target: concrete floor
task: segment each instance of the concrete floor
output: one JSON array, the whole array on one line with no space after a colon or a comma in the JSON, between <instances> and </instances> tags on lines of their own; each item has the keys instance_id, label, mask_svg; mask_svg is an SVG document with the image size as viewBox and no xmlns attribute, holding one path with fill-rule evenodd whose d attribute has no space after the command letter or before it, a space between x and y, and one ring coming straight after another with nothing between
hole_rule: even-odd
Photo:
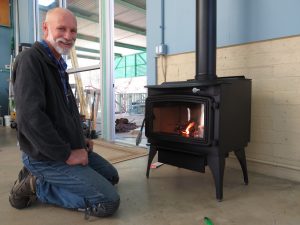
<instances>
[{"instance_id":1,"label":"concrete floor","mask_svg":"<svg viewBox=\"0 0 300 225\"><path fill-rule=\"evenodd\" d=\"M249 186L243 184L241 171L229 168L225 169L224 186L224 198L222 202L216 201L214 184L209 169L204 174L170 166L164 165L156 169L151 170L150 179L146 179L145 172L147 157L140 158L115 164L120 174L121 179L117 187L121 197L121 203L120 208L114 216L109 218L97 218L91 217L87 223L82 213L68 210L49 205L36 204L29 208L22 210L17 210L11 207L8 202L8 194L21 166L19 158L20 153L12 149L16 142L15 131L8 128L0 127L0 173L1 177L0 184L0 224L7 225L49 225L56 224L71 225L88 224L123 225L198 225L203 224L203 218L207 216L217 225L300 225L300 184L254 173L249 173Z\"/></svg>"}]
</instances>

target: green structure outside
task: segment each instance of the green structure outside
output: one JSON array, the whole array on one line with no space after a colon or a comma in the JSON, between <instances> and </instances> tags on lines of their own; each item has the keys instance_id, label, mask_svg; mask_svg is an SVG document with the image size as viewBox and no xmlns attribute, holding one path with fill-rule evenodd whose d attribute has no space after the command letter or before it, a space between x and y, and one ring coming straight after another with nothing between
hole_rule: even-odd
<instances>
[{"instance_id":1,"label":"green structure outside","mask_svg":"<svg viewBox=\"0 0 300 225\"><path fill-rule=\"evenodd\" d=\"M146 76L146 66L147 62L146 57L146 52L142 52L142 53L124 56L116 56L115 59L115 69L114 76L116 79L121 78L129 78L133 77Z\"/></svg>"}]
</instances>

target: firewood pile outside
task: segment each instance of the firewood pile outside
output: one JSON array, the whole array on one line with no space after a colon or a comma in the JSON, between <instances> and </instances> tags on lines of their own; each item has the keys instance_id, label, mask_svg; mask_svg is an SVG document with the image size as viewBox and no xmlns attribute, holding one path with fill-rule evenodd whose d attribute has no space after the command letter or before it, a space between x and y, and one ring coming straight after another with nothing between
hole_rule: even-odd
<instances>
[{"instance_id":1,"label":"firewood pile outside","mask_svg":"<svg viewBox=\"0 0 300 225\"><path fill-rule=\"evenodd\" d=\"M137 128L138 128L138 127L135 122L128 122L130 121L126 118L119 118L115 120L115 129L116 133L123 133L128 132Z\"/></svg>"}]
</instances>

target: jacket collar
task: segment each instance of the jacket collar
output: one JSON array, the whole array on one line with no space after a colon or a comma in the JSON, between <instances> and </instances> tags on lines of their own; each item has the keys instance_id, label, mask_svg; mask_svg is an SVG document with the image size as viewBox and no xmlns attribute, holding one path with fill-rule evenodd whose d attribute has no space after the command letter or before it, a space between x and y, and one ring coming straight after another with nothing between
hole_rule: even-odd
<instances>
[{"instance_id":1,"label":"jacket collar","mask_svg":"<svg viewBox=\"0 0 300 225\"><path fill-rule=\"evenodd\" d=\"M42 56L44 61L49 64L55 67L57 67L57 66L51 59L48 55L47 51L40 42L36 41L33 45L32 47L38 51L41 55Z\"/></svg>"},{"instance_id":2,"label":"jacket collar","mask_svg":"<svg viewBox=\"0 0 300 225\"><path fill-rule=\"evenodd\" d=\"M43 40L40 42L41 44L46 50L49 57L55 64L59 64L61 68L65 70L67 69L67 65L64 59L61 57L58 59L55 57L48 44L45 40Z\"/></svg>"}]
</instances>

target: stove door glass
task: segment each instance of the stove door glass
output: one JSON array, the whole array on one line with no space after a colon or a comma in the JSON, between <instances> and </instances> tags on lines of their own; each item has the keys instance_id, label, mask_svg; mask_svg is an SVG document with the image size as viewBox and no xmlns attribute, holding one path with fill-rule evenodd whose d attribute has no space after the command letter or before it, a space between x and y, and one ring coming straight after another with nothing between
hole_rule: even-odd
<instances>
[{"instance_id":1,"label":"stove door glass","mask_svg":"<svg viewBox=\"0 0 300 225\"><path fill-rule=\"evenodd\" d=\"M187 138L200 139L205 139L205 103L185 102L179 102L173 101L171 102L156 102L153 106L153 132L157 134L166 135L174 135Z\"/></svg>"}]
</instances>

